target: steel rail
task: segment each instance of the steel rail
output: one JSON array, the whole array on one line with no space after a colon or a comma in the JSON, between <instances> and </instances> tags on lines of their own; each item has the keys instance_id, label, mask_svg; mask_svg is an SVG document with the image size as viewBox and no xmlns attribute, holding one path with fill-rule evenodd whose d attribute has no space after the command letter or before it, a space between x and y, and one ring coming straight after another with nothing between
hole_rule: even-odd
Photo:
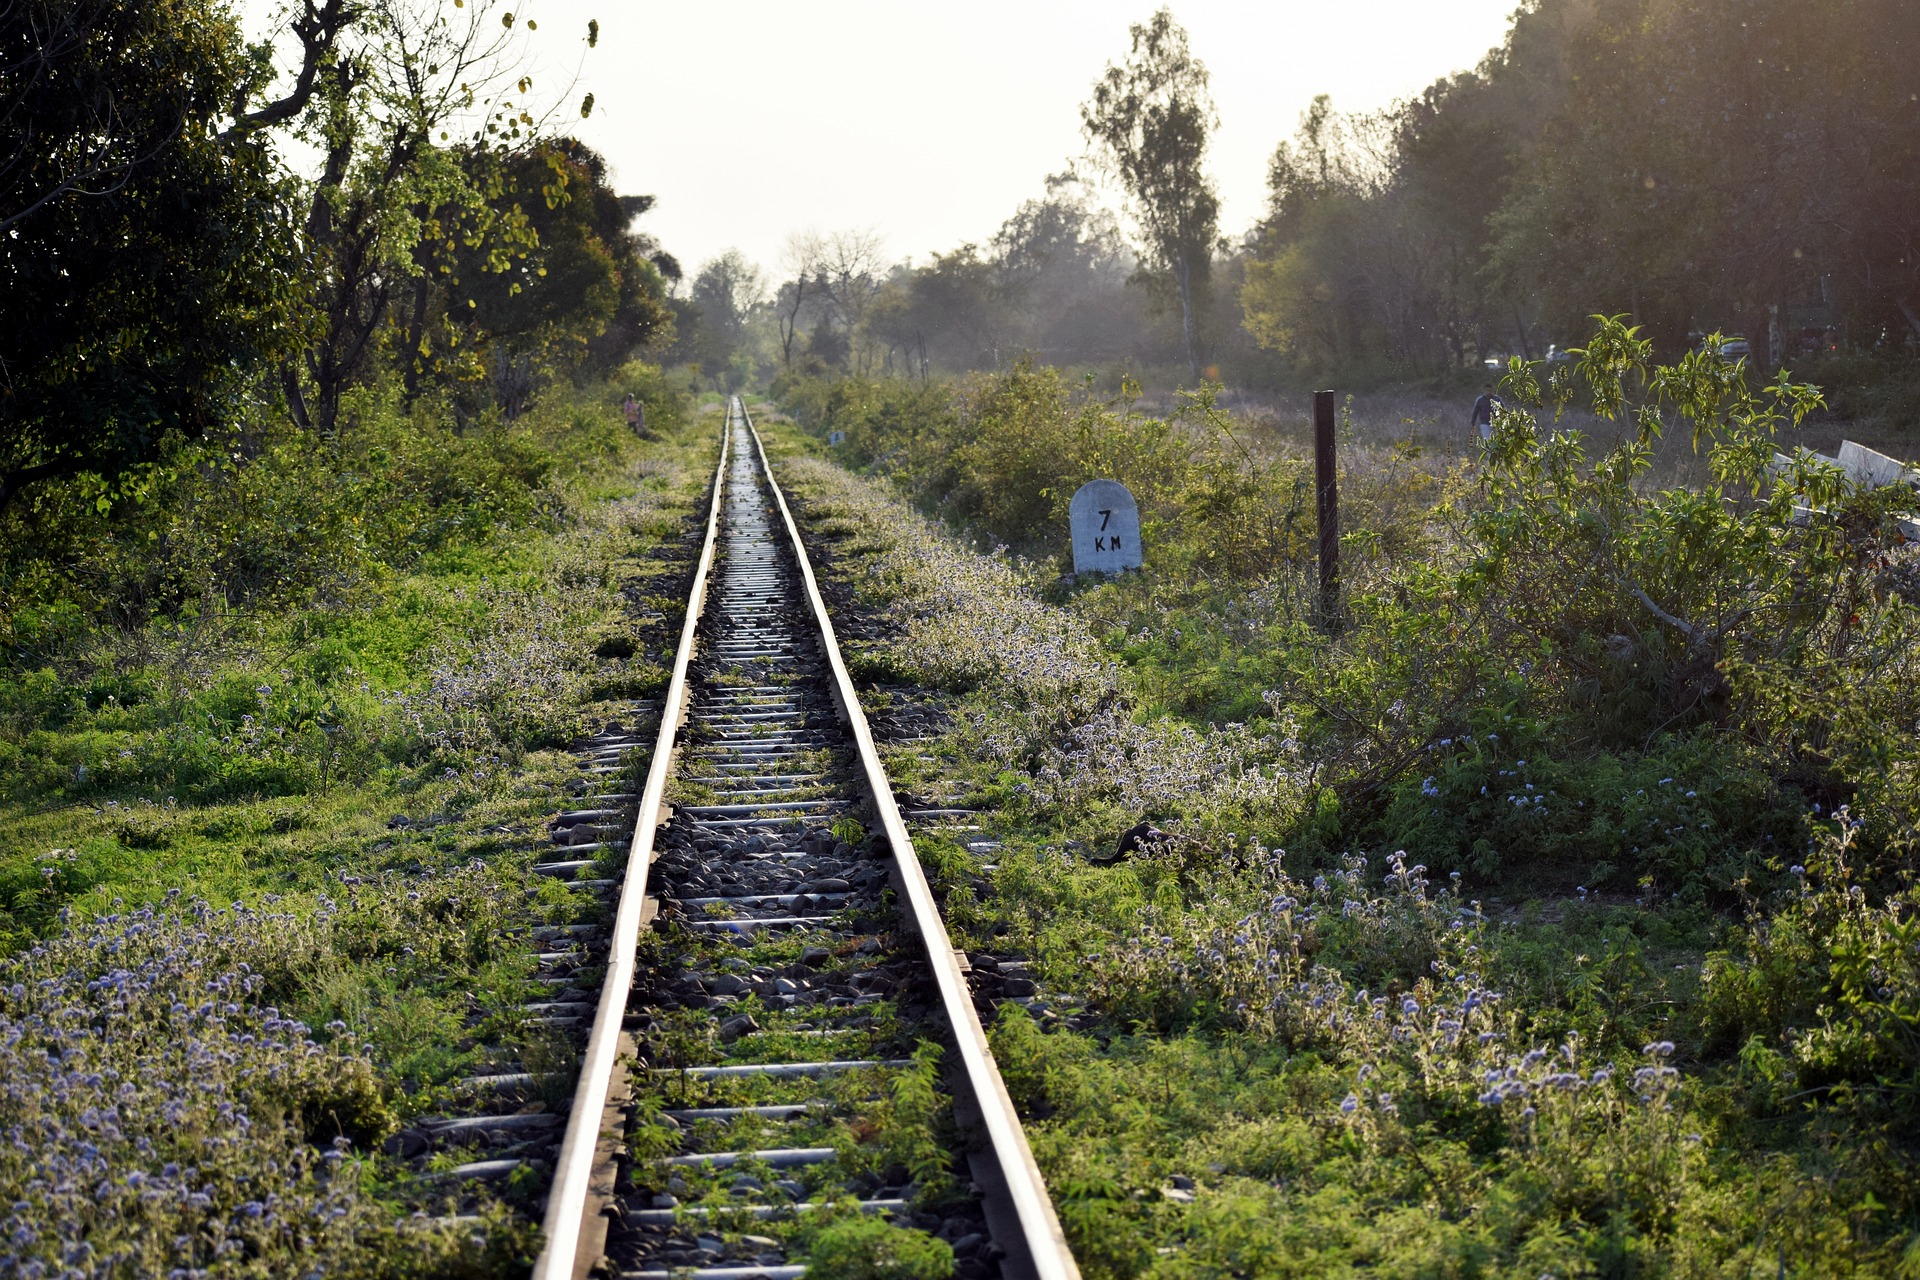
<instances>
[{"instance_id":1,"label":"steel rail","mask_svg":"<svg viewBox=\"0 0 1920 1280\"><path fill-rule=\"evenodd\" d=\"M543 1248L532 1269L532 1280L573 1280L584 1275L598 1259L598 1238L585 1250L580 1246L605 1234L598 1201L612 1190L594 1187L594 1179L608 1124L608 1107L614 1076L623 1058L623 1025L635 973L637 941L645 919L647 878L678 732L688 699L688 675L714 558L731 444L731 417L729 413L714 476L701 553L696 564L684 622L667 691L661 703L660 725L636 820L608 951L606 972L549 1195L543 1230Z\"/></svg>"},{"instance_id":2,"label":"steel rail","mask_svg":"<svg viewBox=\"0 0 1920 1280\"><path fill-rule=\"evenodd\" d=\"M960 1056L962 1073L988 1138L994 1175L1017 1217L1018 1240L995 1239L1009 1254L1009 1261L1025 1261L1039 1280L1079 1280L1080 1275L1021 1125L990 1050L962 970L896 800L846 664L796 522L772 470L764 444L742 402L739 409L753 441L761 469L785 525L832 673L835 695L857 747L876 810L885 831L915 929L920 934Z\"/></svg>"}]
</instances>

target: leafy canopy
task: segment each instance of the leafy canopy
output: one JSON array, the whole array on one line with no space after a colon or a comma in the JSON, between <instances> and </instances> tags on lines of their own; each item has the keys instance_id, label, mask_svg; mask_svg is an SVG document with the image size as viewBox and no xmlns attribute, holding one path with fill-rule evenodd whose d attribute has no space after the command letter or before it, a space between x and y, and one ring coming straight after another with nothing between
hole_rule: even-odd
<instances>
[{"instance_id":1,"label":"leafy canopy","mask_svg":"<svg viewBox=\"0 0 1920 1280\"><path fill-rule=\"evenodd\" d=\"M252 370L287 351L298 304L296 238L288 213L294 194L263 133L225 131L227 112L251 93L256 71L232 14L211 0L79 5L33 0L0 13L0 154L10 179L0 193L0 287L8 303L0 312L0 508L36 481L88 472L115 478L158 456L166 436L196 437L227 417Z\"/></svg>"},{"instance_id":2,"label":"leafy canopy","mask_svg":"<svg viewBox=\"0 0 1920 1280\"><path fill-rule=\"evenodd\" d=\"M1131 51L1127 62L1107 67L1082 110L1083 132L1125 187L1154 261L1176 277L1190 365L1197 382L1198 356L1193 317L1193 284L1206 278L1218 230L1219 200L1203 165L1210 134L1220 123L1209 93L1207 70L1190 50L1187 34L1164 7L1146 23L1131 26Z\"/></svg>"}]
</instances>

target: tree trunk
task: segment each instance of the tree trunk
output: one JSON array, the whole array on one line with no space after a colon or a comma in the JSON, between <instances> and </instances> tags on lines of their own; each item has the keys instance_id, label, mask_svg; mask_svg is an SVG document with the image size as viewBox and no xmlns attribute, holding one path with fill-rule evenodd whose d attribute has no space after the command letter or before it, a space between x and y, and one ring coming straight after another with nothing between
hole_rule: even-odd
<instances>
[{"instance_id":1,"label":"tree trunk","mask_svg":"<svg viewBox=\"0 0 1920 1280\"><path fill-rule=\"evenodd\" d=\"M66 469L61 463L43 463L0 474L0 512L4 512L25 488L39 481L59 475Z\"/></svg>"},{"instance_id":2,"label":"tree trunk","mask_svg":"<svg viewBox=\"0 0 1920 1280\"><path fill-rule=\"evenodd\" d=\"M311 430L313 425L297 369L292 362L283 366L281 373L282 385L291 418L297 427L303 430Z\"/></svg>"},{"instance_id":3,"label":"tree trunk","mask_svg":"<svg viewBox=\"0 0 1920 1280\"><path fill-rule=\"evenodd\" d=\"M1201 380L1199 358L1194 320L1190 268L1184 250L1176 260L1176 274L1179 287L1182 316L1183 335L1189 361L1191 382L1197 388Z\"/></svg>"},{"instance_id":4,"label":"tree trunk","mask_svg":"<svg viewBox=\"0 0 1920 1280\"><path fill-rule=\"evenodd\" d=\"M797 332L798 317L803 305L805 281L803 276L795 278L795 299L791 311L780 325L783 351L783 364L786 368L791 369L791 348Z\"/></svg>"},{"instance_id":5,"label":"tree trunk","mask_svg":"<svg viewBox=\"0 0 1920 1280\"><path fill-rule=\"evenodd\" d=\"M1897 299L1896 304L1902 315L1913 330L1916 337L1920 337L1920 317L1904 299Z\"/></svg>"},{"instance_id":6,"label":"tree trunk","mask_svg":"<svg viewBox=\"0 0 1920 1280\"><path fill-rule=\"evenodd\" d=\"M310 414L311 428L317 430L321 436L331 439L336 433L343 380L330 352L323 352L315 382L315 393Z\"/></svg>"}]
</instances>

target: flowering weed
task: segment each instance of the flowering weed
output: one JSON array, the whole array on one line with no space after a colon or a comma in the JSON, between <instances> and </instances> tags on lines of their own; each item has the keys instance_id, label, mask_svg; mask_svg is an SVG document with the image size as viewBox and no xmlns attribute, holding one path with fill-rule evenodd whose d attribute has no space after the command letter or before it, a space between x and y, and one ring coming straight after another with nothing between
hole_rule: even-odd
<instances>
[{"instance_id":1,"label":"flowering weed","mask_svg":"<svg viewBox=\"0 0 1920 1280\"><path fill-rule=\"evenodd\" d=\"M333 915L225 909L170 899L166 906L105 917L0 963L0 1179L10 1203L0 1224L0 1266L10 1275L163 1275L244 1276L274 1274L443 1275L480 1271L488 1246L468 1230L398 1215L375 1193L380 1170L366 1156L389 1122L374 1062L342 1021L314 1028L265 1002L271 988L324 955Z\"/></svg>"}]
</instances>

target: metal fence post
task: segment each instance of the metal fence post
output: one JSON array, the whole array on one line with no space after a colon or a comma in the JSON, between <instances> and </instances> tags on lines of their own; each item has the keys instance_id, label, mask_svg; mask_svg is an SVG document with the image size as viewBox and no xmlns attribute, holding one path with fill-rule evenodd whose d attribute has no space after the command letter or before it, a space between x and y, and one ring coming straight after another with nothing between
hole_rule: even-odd
<instances>
[{"instance_id":1,"label":"metal fence post","mask_svg":"<svg viewBox=\"0 0 1920 1280\"><path fill-rule=\"evenodd\" d=\"M1319 590L1318 610L1322 624L1331 630L1336 626L1338 613L1339 541L1337 485L1335 463L1335 391L1323 390L1314 393L1314 428Z\"/></svg>"}]
</instances>

